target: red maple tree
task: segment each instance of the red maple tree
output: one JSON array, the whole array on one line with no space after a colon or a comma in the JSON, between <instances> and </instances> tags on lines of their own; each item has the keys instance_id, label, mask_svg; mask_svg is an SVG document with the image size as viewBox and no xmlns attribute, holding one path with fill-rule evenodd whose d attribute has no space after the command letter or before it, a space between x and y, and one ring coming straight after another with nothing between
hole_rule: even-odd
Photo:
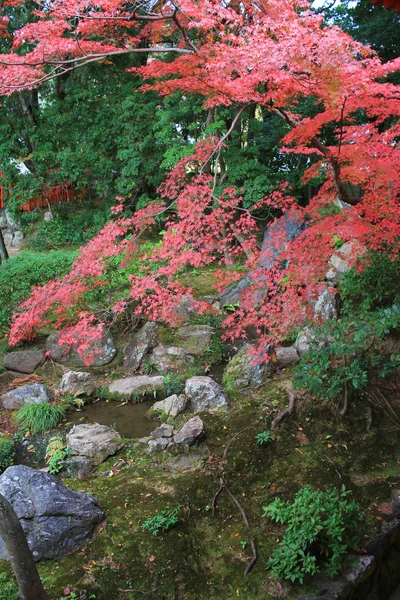
<instances>
[{"instance_id":1,"label":"red maple tree","mask_svg":"<svg viewBox=\"0 0 400 600\"><path fill-rule=\"evenodd\" d=\"M36 289L14 317L9 339L10 345L33 337L52 311L60 317L55 327L66 329L60 341L77 346L83 354L91 340L99 338L104 324L93 314L82 313L71 323L71 309L90 288L107 285L103 278L108 258L137 249L138 239L162 212L168 214L162 245L146 258L140 274L132 276L130 296L113 307L117 315L132 301L136 314L175 325L178 321L176 309L184 294L193 293L178 282L178 275L184 266L201 267L215 263L222 267L216 271L216 288L222 289L248 271L249 284L242 294L240 308L226 319L227 336L244 338L248 325L255 326L260 336L260 348L280 340L293 328L314 317L312 300L320 294L330 255L334 252L335 235L344 241L358 240L359 246L397 256L400 227L399 195L400 189L400 89L387 81L387 75L400 69L400 58L383 64L376 54L334 26L325 25L321 16L312 12L306 0L262 0L221 2L217 0L179 0L134 8L120 0L54 0L36 10L36 21L15 32L10 53L0 56L0 93L5 94L34 86L94 61L121 54L146 53L154 58L144 66L133 70L144 78L143 90L154 89L164 96L176 91L204 96L204 107L233 106L238 114L222 139L206 138L196 145L193 154L179 161L159 190L162 202L150 205L129 218L117 217L122 205L115 206L115 217L81 252L68 276ZM256 236L258 226L253 213L243 208L240 190L229 187L218 194L221 151L241 114L255 104L283 119L291 127L283 142L283 151L318 156L305 174L305 181L322 172L325 182L306 208L297 206L285 184L254 207L269 205L283 213L294 210L308 221L306 230L289 244L273 266L262 267ZM304 98L312 99L317 110L314 117L303 117L298 106ZM339 215L320 210L337 199L348 206ZM334 141L329 145L323 143L321 133L328 124L332 128ZM244 266L240 274L230 266L233 260L240 258ZM277 239L271 243L271 259L281 240ZM362 192L355 198L348 191L356 187ZM207 303L198 302L198 311L208 310ZM8 35L5 19L1 33ZM9 4L18 4L23 0L10 0ZM164 60L172 52L172 60Z\"/></svg>"}]
</instances>

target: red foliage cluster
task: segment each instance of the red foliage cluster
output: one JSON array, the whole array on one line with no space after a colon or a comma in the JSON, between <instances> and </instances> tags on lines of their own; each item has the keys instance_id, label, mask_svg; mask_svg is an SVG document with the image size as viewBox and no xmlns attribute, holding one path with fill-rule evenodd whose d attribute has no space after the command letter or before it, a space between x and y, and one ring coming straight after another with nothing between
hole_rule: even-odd
<instances>
[{"instance_id":1,"label":"red foliage cluster","mask_svg":"<svg viewBox=\"0 0 400 600\"><path fill-rule=\"evenodd\" d=\"M258 228L252 212L242 209L240 191L229 187L216 197L216 176L221 148L228 138L202 140L191 155L178 163L159 190L164 203L150 206L129 218L118 218L119 207L115 208L116 217L82 251L68 276L36 290L14 318L10 339L11 345L33 336L52 309L59 317L56 327L71 326L71 311L90 288L107 285L102 279L108 258L121 253L131 254L136 248L138 236L155 221L158 215L172 207L161 246L146 259L140 274L132 276L130 298L136 313L172 324L177 322L176 308L183 294L192 293L178 282L178 274L187 264L197 268L215 263L226 268L216 271L216 285L220 289L247 272L252 283L244 294L240 309L225 321L230 337L244 336L247 325L256 326L263 344L274 342L313 316L311 300L318 295L334 245L334 234L344 241L357 240L369 249L382 249L395 257L399 250L400 222L399 200L400 188L400 89L386 80L386 76L400 68L400 58L383 65L376 54L334 26L323 26L322 17L312 12L306 0L262 0L226 3L215 0L181 0L173 4L166 3L152 13L132 12L122 0L55 0L42 12L37 12L37 21L15 32L11 54L0 56L0 89L5 93L32 86L71 69L106 56L132 52L176 52L172 61L152 60L136 71L147 81L143 89L154 89L165 96L174 92L203 95L205 107L236 106L239 113L255 103L281 117L292 128L283 141L285 152L312 154L320 159L306 173L305 180L323 172L326 181L307 208L295 208L307 218L308 229L288 247L274 268L261 268L255 234ZM75 342L83 353L88 336L100 336L101 324L87 313L77 322L67 342ZM295 202L284 188L261 201L285 212L293 209ZM342 213L323 218L320 209L336 197L353 205ZM313 98L318 111L315 117L302 117L297 106L303 98ZM328 146L321 141L321 132L327 124L334 130L335 142ZM362 190L361 199L349 198L350 183ZM241 274L231 267L232 258L243 256ZM34 46L22 57L15 51L28 41ZM118 313L127 306L120 300L113 309ZM171 39L179 40L171 47Z\"/></svg>"}]
</instances>

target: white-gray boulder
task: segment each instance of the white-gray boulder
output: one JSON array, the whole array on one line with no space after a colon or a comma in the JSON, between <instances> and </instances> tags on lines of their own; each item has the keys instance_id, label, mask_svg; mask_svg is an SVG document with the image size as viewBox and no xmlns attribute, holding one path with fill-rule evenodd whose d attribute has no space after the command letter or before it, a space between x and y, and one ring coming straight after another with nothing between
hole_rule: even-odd
<instances>
[{"instance_id":1,"label":"white-gray boulder","mask_svg":"<svg viewBox=\"0 0 400 600\"><path fill-rule=\"evenodd\" d=\"M92 374L87 372L73 371L69 371L63 375L59 387L60 392L63 394L67 393L72 395L83 394L90 397L94 392L96 388L95 380Z\"/></svg>"},{"instance_id":2,"label":"white-gray boulder","mask_svg":"<svg viewBox=\"0 0 400 600\"><path fill-rule=\"evenodd\" d=\"M45 362L45 353L40 350L25 350L23 351L17 351L6 354L4 358L4 367L8 370L26 374L31 374Z\"/></svg>"},{"instance_id":3,"label":"white-gray boulder","mask_svg":"<svg viewBox=\"0 0 400 600\"><path fill-rule=\"evenodd\" d=\"M147 322L134 336L131 342L125 347L124 354L124 367L130 371L134 372L138 370L147 353L157 345L158 337L158 327L156 323L152 322Z\"/></svg>"},{"instance_id":4,"label":"white-gray boulder","mask_svg":"<svg viewBox=\"0 0 400 600\"><path fill-rule=\"evenodd\" d=\"M96 464L103 462L107 458L117 453L124 445L120 440L118 432L106 426L95 423L91 424L80 424L73 427L67 435L67 447L73 455L77 455L87 457Z\"/></svg>"},{"instance_id":5,"label":"white-gray boulder","mask_svg":"<svg viewBox=\"0 0 400 600\"><path fill-rule=\"evenodd\" d=\"M50 335L47 339L46 346L51 358L56 362L69 367L81 367L85 366L85 358L90 359L90 365L97 367L105 365L111 362L117 353L117 351L111 334L104 332L101 339L90 344L82 357L75 350L71 350L67 346L58 344L60 335L56 332Z\"/></svg>"},{"instance_id":6,"label":"white-gray boulder","mask_svg":"<svg viewBox=\"0 0 400 600\"><path fill-rule=\"evenodd\" d=\"M205 433L205 427L203 422L197 415L187 421L177 434L174 437L174 443L178 445L190 445L204 437Z\"/></svg>"},{"instance_id":7,"label":"white-gray boulder","mask_svg":"<svg viewBox=\"0 0 400 600\"><path fill-rule=\"evenodd\" d=\"M315 318L321 317L323 321L337 319L338 314L337 303L337 296L330 288L325 288L321 293L316 302L314 308L315 314Z\"/></svg>"},{"instance_id":8,"label":"white-gray boulder","mask_svg":"<svg viewBox=\"0 0 400 600\"><path fill-rule=\"evenodd\" d=\"M275 366L272 360L262 363L258 362L255 356L251 345L245 344L231 360L225 369L223 377L223 383L226 388L231 389L239 389L247 387L259 387L272 377L275 371ZM269 356L273 356L273 349L268 347L267 352Z\"/></svg>"},{"instance_id":9,"label":"white-gray boulder","mask_svg":"<svg viewBox=\"0 0 400 600\"><path fill-rule=\"evenodd\" d=\"M156 411L161 411L169 416L175 417L186 409L188 401L187 397L183 394L177 395L175 394L170 396L164 400L154 403L151 409L150 408L151 412Z\"/></svg>"},{"instance_id":10,"label":"white-gray boulder","mask_svg":"<svg viewBox=\"0 0 400 600\"><path fill-rule=\"evenodd\" d=\"M216 382L212 378L205 376L196 376L187 380L185 386L185 395L189 398L190 408L197 411L215 411L222 408L226 408L229 404L228 399L224 391L223 387Z\"/></svg>"},{"instance_id":11,"label":"white-gray boulder","mask_svg":"<svg viewBox=\"0 0 400 600\"><path fill-rule=\"evenodd\" d=\"M295 347L291 346L292 347L280 347L275 349L276 359L278 367L288 367L299 362L299 356L297 351Z\"/></svg>"}]
</instances>

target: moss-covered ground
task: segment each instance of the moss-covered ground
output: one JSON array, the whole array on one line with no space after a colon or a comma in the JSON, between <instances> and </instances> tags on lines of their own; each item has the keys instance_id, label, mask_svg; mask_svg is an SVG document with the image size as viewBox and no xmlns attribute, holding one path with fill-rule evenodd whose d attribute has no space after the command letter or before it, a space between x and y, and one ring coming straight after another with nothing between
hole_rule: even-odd
<instances>
[{"instance_id":1,"label":"moss-covered ground","mask_svg":"<svg viewBox=\"0 0 400 600\"><path fill-rule=\"evenodd\" d=\"M237 598L263 600L281 597L292 599L305 589L278 582L266 567L267 561L283 532L279 527L262 517L263 507L277 495L289 499L301 487L307 484L317 487L334 484L352 490L364 514L363 529L360 533L364 542L377 533L382 521L391 517L379 512L379 504L390 502L391 491L400 486L400 462L398 458L398 429L388 420L376 421L368 433L363 405L354 404L345 419L340 418L336 406L306 398L300 400L297 412L274 431L272 441L262 446L256 445L255 434L269 428L272 417L287 404L286 380L282 375L256 391L233 398L229 412L203 416L207 431L206 440L188 453L150 455L145 445L129 443L122 454L98 466L97 476L85 481L67 479L65 484L96 496L107 516L87 546L59 562L45 561L38 566L51 600L62 598L64 590L78 594L86 591L87 599L92 593L97 600L122 600L145 598L156 600L232 600ZM215 512L211 508L222 475L245 511L257 545L258 559L251 573L245 577L244 571L252 557L248 532L238 509L225 493L220 494ZM178 525L156 537L142 528L144 522L164 509L181 506ZM8 566L4 562L0 568L8 573Z\"/></svg>"}]
</instances>

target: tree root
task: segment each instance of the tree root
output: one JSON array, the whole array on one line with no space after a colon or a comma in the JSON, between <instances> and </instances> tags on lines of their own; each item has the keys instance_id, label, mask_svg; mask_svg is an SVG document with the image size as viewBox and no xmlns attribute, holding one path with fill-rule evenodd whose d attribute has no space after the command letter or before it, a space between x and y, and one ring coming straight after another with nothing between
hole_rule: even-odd
<instances>
[{"instance_id":1,"label":"tree root","mask_svg":"<svg viewBox=\"0 0 400 600\"><path fill-rule=\"evenodd\" d=\"M296 396L293 390L289 388L287 388L288 393L289 397L289 403L288 407L276 416L273 420L271 426L271 430L275 429L281 422L283 420L287 417L292 415L295 409L296 401Z\"/></svg>"},{"instance_id":2,"label":"tree root","mask_svg":"<svg viewBox=\"0 0 400 600\"><path fill-rule=\"evenodd\" d=\"M235 495L229 489L225 480L222 475L220 478L220 487L217 491L212 501L211 506L213 513L215 512L216 504L219 496L224 490L236 506L241 514L243 520L249 533L249 540L253 556L250 562L247 566L244 572L245 575L248 575L254 566L257 561L258 557L257 549L255 541L251 534L250 525L246 513L244 509Z\"/></svg>"}]
</instances>

